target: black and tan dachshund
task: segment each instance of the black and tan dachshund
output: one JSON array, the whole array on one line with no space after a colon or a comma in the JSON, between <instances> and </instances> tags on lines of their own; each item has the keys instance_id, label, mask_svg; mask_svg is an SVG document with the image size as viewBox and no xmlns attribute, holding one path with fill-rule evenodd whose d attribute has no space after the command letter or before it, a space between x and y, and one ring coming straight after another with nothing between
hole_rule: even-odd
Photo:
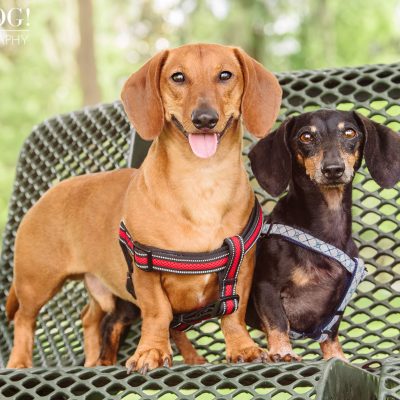
<instances>
[{"instance_id":1,"label":"black and tan dachshund","mask_svg":"<svg viewBox=\"0 0 400 400\"><path fill-rule=\"evenodd\" d=\"M261 187L273 196L280 196L289 185L288 193L279 200L269 218L272 224L284 224L310 234L326 243L332 244L352 258L357 257L358 251L351 234L352 180L364 157L371 176L381 187L388 188L393 186L400 180L400 136L386 127L370 120L355 112L321 110L286 119L278 129L257 143L249 155L253 172ZM348 273L338 262L279 237L266 235L257 243L257 258L252 293L252 299L247 308L247 323L264 331L268 338L269 356L272 361L288 361L301 359L292 350L289 331L306 333L315 332L336 310L347 287ZM341 318L337 321L320 344L324 359L335 357L345 359L338 337L338 328Z\"/></svg>"}]
</instances>

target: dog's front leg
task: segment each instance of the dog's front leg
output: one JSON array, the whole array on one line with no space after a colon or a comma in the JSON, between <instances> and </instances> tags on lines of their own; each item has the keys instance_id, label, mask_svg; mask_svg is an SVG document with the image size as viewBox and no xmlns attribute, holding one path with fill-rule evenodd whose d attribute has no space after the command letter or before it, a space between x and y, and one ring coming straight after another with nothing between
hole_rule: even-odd
<instances>
[{"instance_id":1,"label":"dog's front leg","mask_svg":"<svg viewBox=\"0 0 400 400\"><path fill-rule=\"evenodd\" d=\"M323 354L323 359L327 360L331 358L338 358L345 362L348 362L344 353L341 345L338 338L338 334L337 329L333 330L332 334L330 334L326 340L320 343L320 347Z\"/></svg>"},{"instance_id":2,"label":"dog's front leg","mask_svg":"<svg viewBox=\"0 0 400 400\"><path fill-rule=\"evenodd\" d=\"M245 317L247 304L252 281L252 277L254 269L255 255L255 245L244 258L241 267L238 277L237 289L236 291L240 298L238 310L232 314L227 315L222 317L221 324L226 343L226 357L229 362L239 362L264 361L268 358L266 352L255 343L250 336L245 323Z\"/></svg>"},{"instance_id":3,"label":"dog's front leg","mask_svg":"<svg viewBox=\"0 0 400 400\"><path fill-rule=\"evenodd\" d=\"M141 337L137 348L133 356L128 359L126 363L129 372L133 370L144 374L148 371L163 366L172 366L172 351L169 338L169 326L173 316L171 306L168 298L161 284L160 273L156 272L145 272L135 268L135 270L135 279L134 283L139 307L141 310L142 320Z\"/></svg>"},{"instance_id":4,"label":"dog's front leg","mask_svg":"<svg viewBox=\"0 0 400 400\"><path fill-rule=\"evenodd\" d=\"M280 297L280 292L274 282L263 280L256 277L253 296L255 307L259 318L261 322L261 326L268 339L268 346L269 350L268 355L272 362L281 362L300 361L301 357L296 354L292 348L289 336L289 322L286 316Z\"/></svg>"}]
</instances>

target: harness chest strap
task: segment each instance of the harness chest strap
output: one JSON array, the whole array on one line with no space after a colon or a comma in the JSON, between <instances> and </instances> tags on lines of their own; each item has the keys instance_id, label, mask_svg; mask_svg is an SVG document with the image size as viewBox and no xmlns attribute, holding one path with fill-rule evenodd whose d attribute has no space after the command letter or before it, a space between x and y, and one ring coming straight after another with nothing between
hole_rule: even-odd
<instances>
[{"instance_id":1,"label":"harness chest strap","mask_svg":"<svg viewBox=\"0 0 400 400\"><path fill-rule=\"evenodd\" d=\"M298 229L282 224L276 224L264 223L262 230L262 235L268 236L273 235L278 236L287 241L311 251L318 253L338 262L349 274L350 277L348 281L347 287L337 308L334 313L312 332L304 332L290 331L290 335L292 339L300 339L308 337L321 342L325 341L331 331L342 315L352 296L355 292L359 284L365 277L367 273L362 259L350 257L340 249Z\"/></svg>"},{"instance_id":2,"label":"harness chest strap","mask_svg":"<svg viewBox=\"0 0 400 400\"><path fill-rule=\"evenodd\" d=\"M128 267L127 282L127 290L135 297L132 279L133 263L139 268L147 272L156 271L180 274L199 274L218 273L219 283L219 300L212 304L191 312L174 315L171 327L177 330L187 330L193 325L207 319L233 313L238 309L239 297L236 293L237 279L242 261L244 256L256 242L261 232L263 220L263 213L260 205L256 199L255 204L247 224L242 234L226 238L223 245L218 249L211 252L196 253L188 252L177 252L146 246L134 241L123 221L120 223L119 240Z\"/></svg>"}]
</instances>

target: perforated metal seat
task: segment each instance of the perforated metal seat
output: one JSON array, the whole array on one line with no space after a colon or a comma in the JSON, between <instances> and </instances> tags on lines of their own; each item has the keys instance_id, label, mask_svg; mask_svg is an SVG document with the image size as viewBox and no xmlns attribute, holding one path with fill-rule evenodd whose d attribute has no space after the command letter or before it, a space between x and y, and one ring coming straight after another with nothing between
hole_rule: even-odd
<instances>
[{"instance_id":1,"label":"perforated metal seat","mask_svg":"<svg viewBox=\"0 0 400 400\"><path fill-rule=\"evenodd\" d=\"M93 399L119 398L132 399L155 397L167 399L178 398L212 399L221 398L248 399L253 398L296 399L326 398L355 399L400 399L399 353L400 313L400 272L399 185L393 189L381 190L363 167L357 175L354 184L353 231L369 273L346 311L341 327L341 342L352 364L361 366L373 360L374 374L346 365L339 361L322 362L318 344L308 340L295 342L295 351L304 358L302 363L270 365L220 365L224 360L224 341L217 321L206 322L188 333L200 351L213 365L202 367L176 366L169 370L161 369L151 372L147 378L136 375L126 377L124 367L88 369L77 367L83 363L81 324L79 316L86 300L82 283L68 282L55 298L44 307L38 320L34 357L35 368L31 370L0 370L0 398L29 399L33 398L56 399L72 398ZM126 166L130 156L136 166L146 152L142 141L138 139L129 158L130 126L120 103L116 102L53 118L35 127L22 149L9 210L9 217L4 235L0 272L0 368L5 366L12 344L12 328L5 320L4 304L12 278L14 238L22 217L44 192L58 181L73 175L114 169ZM306 71L280 74L279 78L284 90L284 98L279 122L291 115L324 107L358 111L398 131L400 127L400 64L319 71ZM118 353L120 364L134 352L141 328L136 325ZM267 214L276 202L260 189L249 171L253 186ZM244 150L246 156L254 139L246 135ZM252 336L265 346L263 334L252 330ZM182 358L177 354L174 361L179 362Z\"/></svg>"}]
</instances>

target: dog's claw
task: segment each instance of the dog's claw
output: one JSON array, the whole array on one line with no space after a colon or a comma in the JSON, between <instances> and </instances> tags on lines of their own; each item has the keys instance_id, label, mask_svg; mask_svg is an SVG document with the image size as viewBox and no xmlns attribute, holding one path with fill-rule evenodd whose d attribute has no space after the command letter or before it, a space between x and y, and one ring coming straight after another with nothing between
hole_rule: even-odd
<instances>
[{"instance_id":1,"label":"dog's claw","mask_svg":"<svg viewBox=\"0 0 400 400\"><path fill-rule=\"evenodd\" d=\"M268 354L264 352L261 355L261 362L264 363L268 362L269 360Z\"/></svg>"},{"instance_id":2,"label":"dog's claw","mask_svg":"<svg viewBox=\"0 0 400 400\"><path fill-rule=\"evenodd\" d=\"M227 356L229 357L226 357L226 359L227 363L231 363L232 361L231 357Z\"/></svg>"},{"instance_id":3,"label":"dog's claw","mask_svg":"<svg viewBox=\"0 0 400 400\"><path fill-rule=\"evenodd\" d=\"M269 354L271 361L276 362L296 362L301 361L301 357L298 356L294 353L292 352L288 352L290 353L279 353Z\"/></svg>"},{"instance_id":4,"label":"dog's claw","mask_svg":"<svg viewBox=\"0 0 400 400\"><path fill-rule=\"evenodd\" d=\"M142 375L146 375L147 371L148 373L149 367L148 363L147 362L140 370L139 373Z\"/></svg>"},{"instance_id":5,"label":"dog's claw","mask_svg":"<svg viewBox=\"0 0 400 400\"><path fill-rule=\"evenodd\" d=\"M237 360L237 363L243 363L244 361L243 357L241 356L239 356Z\"/></svg>"},{"instance_id":6,"label":"dog's claw","mask_svg":"<svg viewBox=\"0 0 400 400\"><path fill-rule=\"evenodd\" d=\"M127 375L130 375L136 366L136 362L132 362L127 368Z\"/></svg>"},{"instance_id":7,"label":"dog's claw","mask_svg":"<svg viewBox=\"0 0 400 400\"><path fill-rule=\"evenodd\" d=\"M163 364L163 366L167 368L170 367L170 362L169 358L165 358Z\"/></svg>"},{"instance_id":8,"label":"dog's claw","mask_svg":"<svg viewBox=\"0 0 400 400\"><path fill-rule=\"evenodd\" d=\"M287 354L283 356L283 361L288 362L292 361L293 359L291 355L289 354Z\"/></svg>"},{"instance_id":9,"label":"dog's claw","mask_svg":"<svg viewBox=\"0 0 400 400\"><path fill-rule=\"evenodd\" d=\"M277 362L281 361L281 356L280 358L279 354L275 354L271 356L273 357L272 358L273 362Z\"/></svg>"}]
</instances>

